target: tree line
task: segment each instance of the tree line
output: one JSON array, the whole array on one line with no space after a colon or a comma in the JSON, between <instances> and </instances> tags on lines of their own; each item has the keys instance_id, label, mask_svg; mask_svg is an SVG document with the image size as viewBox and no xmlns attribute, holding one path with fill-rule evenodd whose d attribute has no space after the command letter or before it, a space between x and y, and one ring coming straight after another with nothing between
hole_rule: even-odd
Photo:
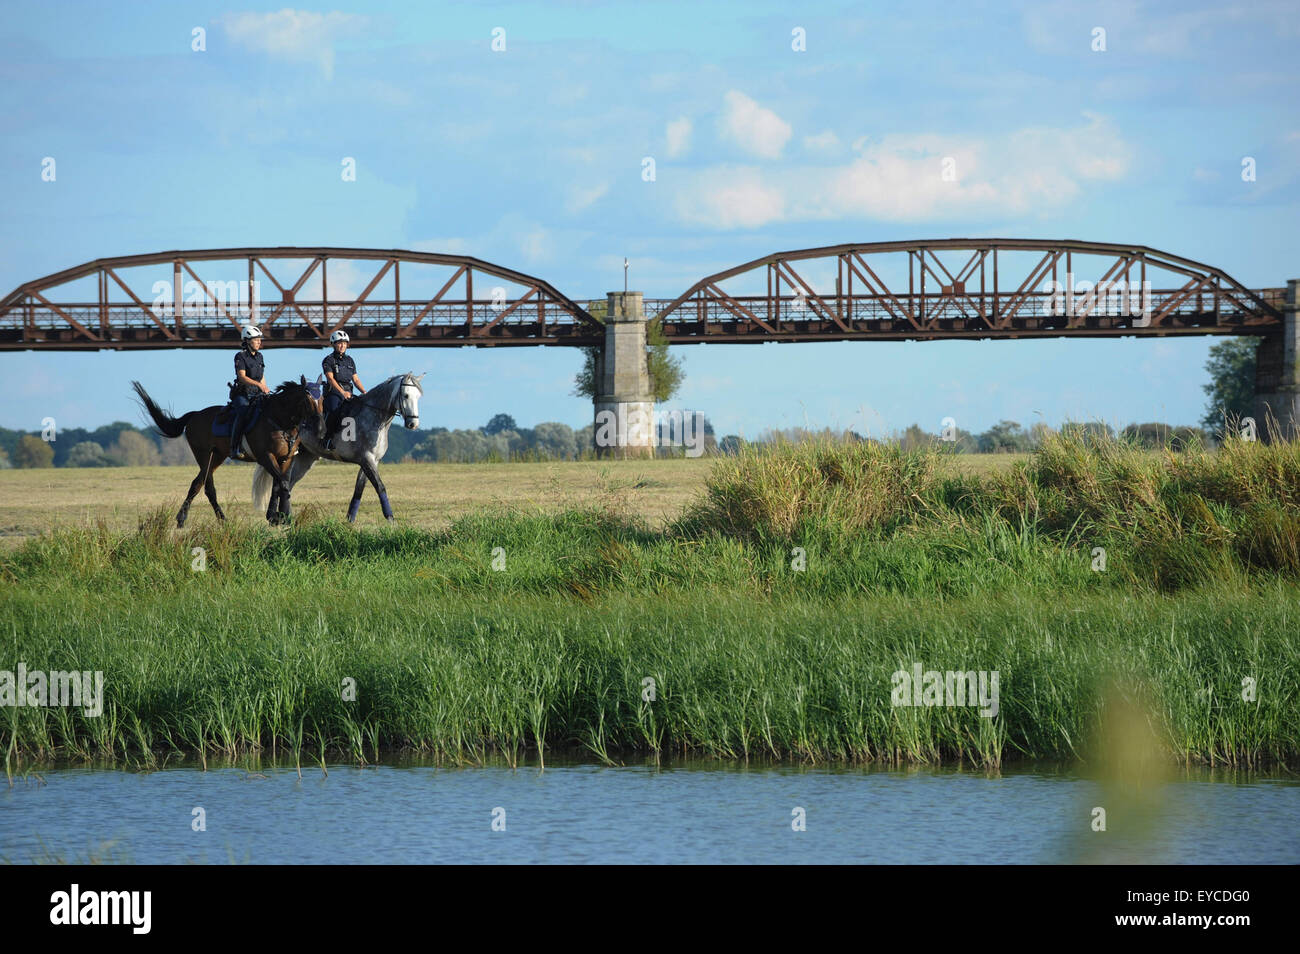
<instances>
[{"instance_id":1,"label":"tree line","mask_svg":"<svg viewBox=\"0 0 1300 954\"><path fill-rule=\"evenodd\" d=\"M543 422L531 428L519 426L511 415L499 412L480 428L411 430L394 426L389 432L388 461L467 462L525 460L572 460L594 457L594 425L573 428L560 422ZM123 421L93 429L59 428L53 441L44 440L40 433L0 428L0 468L85 467L188 465L193 461L185 440L165 438L152 429L143 430ZM1148 447L1184 447L1194 440L1209 444L1221 439L1224 422L1251 415L1253 406L1256 340L1240 336L1213 344L1206 366L1211 382L1202 387L1210 400L1199 426L1172 426L1156 422L1131 424L1117 432L1102 422L1066 423L1062 428L1129 440ZM979 434L957 428L931 433L916 424L883 438L907 448L947 443L964 453L1021 453L1034 451L1051 428L1041 422L1027 427L1005 419ZM706 417L704 453L734 454L747 445L818 438L868 440L856 432L813 431L801 428L763 431L755 441L733 434L717 439ZM676 391L683 377L679 362L668 355L666 340L653 328L647 353L657 400L663 402ZM589 397L596 389L597 351L588 352L574 390ZM660 456L681 455L682 448L660 448Z\"/></svg>"}]
</instances>

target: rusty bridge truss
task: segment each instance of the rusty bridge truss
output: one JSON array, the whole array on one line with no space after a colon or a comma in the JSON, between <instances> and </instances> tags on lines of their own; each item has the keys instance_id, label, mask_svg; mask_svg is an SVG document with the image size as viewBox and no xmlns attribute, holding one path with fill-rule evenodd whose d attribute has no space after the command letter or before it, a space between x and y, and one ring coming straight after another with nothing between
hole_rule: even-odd
<instances>
[{"instance_id":1,"label":"rusty bridge truss","mask_svg":"<svg viewBox=\"0 0 1300 954\"><path fill-rule=\"evenodd\" d=\"M485 345L600 344L604 327L583 308L540 279L469 257L399 250L281 247L177 251L96 260L22 285L0 301L0 350L32 349L61 350L198 347L228 348L239 339L241 325L255 321L268 340L306 347L324 345L332 332L343 327L355 342L380 340L389 345ZM402 291L404 265L408 294Z\"/></svg>"},{"instance_id":2,"label":"rusty bridge truss","mask_svg":"<svg viewBox=\"0 0 1300 954\"><path fill-rule=\"evenodd\" d=\"M1066 241L999 239L952 239L920 242L893 242L832 246L774 254L704 278L676 299L647 301L645 310L661 319L666 337L672 343L840 340L867 338L884 340L1072 336L1203 334L1264 334L1280 324L1284 287L1250 291L1219 269L1142 246ZM723 284L747 283L745 290L725 290Z\"/></svg>"},{"instance_id":3,"label":"rusty bridge truss","mask_svg":"<svg viewBox=\"0 0 1300 954\"><path fill-rule=\"evenodd\" d=\"M1248 289L1219 269L1142 246L1021 239L950 239L832 246L771 255L705 278L675 299L646 299L645 314L658 320L671 343L934 339L1197 334L1266 334L1280 326L1284 288ZM256 320L269 340L291 346L320 346L340 327L359 343L413 346L600 345L604 331L597 305L574 302L542 280L470 257L410 251L297 247L176 251L98 260L21 285L0 302L0 350L77 350L232 346L243 323Z\"/></svg>"}]
</instances>

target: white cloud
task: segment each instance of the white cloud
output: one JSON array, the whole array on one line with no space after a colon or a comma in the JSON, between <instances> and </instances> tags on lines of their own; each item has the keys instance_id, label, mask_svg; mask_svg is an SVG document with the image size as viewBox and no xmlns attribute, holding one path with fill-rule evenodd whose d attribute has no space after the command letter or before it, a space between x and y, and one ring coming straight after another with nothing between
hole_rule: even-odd
<instances>
[{"instance_id":1,"label":"white cloud","mask_svg":"<svg viewBox=\"0 0 1300 954\"><path fill-rule=\"evenodd\" d=\"M666 127L667 153L668 158L678 158L685 155L689 148L692 129L692 124L690 118L682 117L668 123Z\"/></svg>"},{"instance_id":2,"label":"white cloud","mask_svg":"<svg viewBox=\"0 0 1300 954\"><path fill-rule=\"evenodd\" d=\"M761 158L778 158L792 134L792 127L771 110L761 106L751 98L736 90L726 92L724 99L725 107L720 123L720 133L748 152Z\"/></svg>"},{"instance_id":3,"label":"white cloud","mask_svg":"<svg viewBox=\"0 0 1300 954\"><path fill-rule=\"evenodd\" d=\"M1085 122L1074 128L1030 126L997 140L930 134L892 134L875 141L863 137L854 143L857 154L849 163L829 168L820 165L768 170L751 167L719 166L697 172L678 195L675 208L682 221L721 228L755 227L776 221L865 218L869 220L902 222L1048 213L1077 199L1086 185L1121 179L1132 163L1132 149L1106 117L1084 113ZM955 162L955 180L945 182L942 163L949 157Z\"/></svg>"},{"instance_id":4,"label":"white cloud","mask_svg":"<svg viewBox=\"0 0 1300 954\"><path fill-rule=\"evenodd\" d=\"M758 170L747 167L722 167L708 170L696 179L692 187L678 197L676 208L678 215L686 222L720 228L743 228L756 227L772 221L780 221L786 217L785 201L781 188L764 183Z\"/></svg>"},{"instance_id":5,"label":"white cloud","mask_svg":"<svg viewBox=\"0 0 1300 954\"><path fill-rule=\"evenodd\" d=\"M286 8L277 12L267 13L246 12L228 15L217 20L231 40L249 49L293 61L317 63L326 77L332 77L334 62L334 43L336 38L354 32L368 22L365 17L334 11L324 13Z\"/></svg>"}]
</instances>

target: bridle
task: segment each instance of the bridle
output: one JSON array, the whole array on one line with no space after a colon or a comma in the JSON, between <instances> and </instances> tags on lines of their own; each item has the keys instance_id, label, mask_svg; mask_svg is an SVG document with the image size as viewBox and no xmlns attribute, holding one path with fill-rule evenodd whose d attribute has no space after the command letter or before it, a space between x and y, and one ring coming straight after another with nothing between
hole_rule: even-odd
<instances>
[{"instance_id":1,"label":"bridle","mask_svg":"<svg viewBox=\"0 0 1300 954\"><path fill-rule=\"evenodd\" d=\"M361 401L356 407L374 409L391 417L400 415L405 422L407 418L400 408L400 397L402 389L407 385L409 374L404 376L402 382L394 389L394 397L387 407L381 408L377 405L364 399L369 395L369 391L359 399L351 399ZM423 393L418 384L411 384Z\"/></svg>"}]
</instances>

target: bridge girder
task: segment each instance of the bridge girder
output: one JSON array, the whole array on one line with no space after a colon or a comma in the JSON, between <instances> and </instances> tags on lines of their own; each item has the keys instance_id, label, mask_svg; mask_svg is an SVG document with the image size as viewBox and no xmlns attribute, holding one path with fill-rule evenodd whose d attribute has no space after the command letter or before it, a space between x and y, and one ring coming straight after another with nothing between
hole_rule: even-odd
<instances>
[{"instance_id":1,"label":"bridge girder","mask_svg":"<svg viewBox=\"0 0 1300 954\"><path fill-rule=\"evenodd\" d=\"M673 300L645 302L671 343L874 339L878 340L1193 334L1266 334L1281 323L1282 288L1251 291L1220 269L1145 246L1063 240L954 239L846 244L775 253L708 276ZM1075 256L1110 264L1073 280L1110 284L1099 293L1074 295L1072 283L1060 282L1061 293L1055 296L1039 289L1046 280L1060 281L1060 272L1074 273ZM835 291L818 291L793 263L815 260L835 264ZM742 295L723 290L721 282L764 271L767 293ZM1005 279L1005 254L1029 254L1029 267L1016 270L1010 284ZM906 288L881 276L887 261L898 276L898 255L906 255ZM1126 315L1132 286L1150 307ZM1173 283L1141 293L1153 275L1173 276ZM963 255L956 263L942 259L956 252Z\"/></svg>"},{"instance_id":2,"label":"bridge girder","mask_svg":"<svg viewBox=\"0 0 1300 954\"><path fill-rule=\"evenodd\" d=\"M646 313L656 318L671 343L995 338L1069 336L1268 334L1280 326L1284 288L1248 289L1220 269L1144 246L1062 240L958 239L848 244L779 252L706 277L673 300L645 300ZM247 290L264 275L280 298L261 302L258 319L271 341L307 347L321 346L333 329L344 327L360 342L423 346L602 345L605 326L586 309L540 279L471 257L427 252L326 247L276 247L173 251L99 259L23 284L0 301L0 349L86 350L108 348L230 347L248 316L232 312L211 287L231 285L229 270L220 282L200 279L198 265L225 262L247 267ZM1049 296L1039 286L1074 270L1076 257L1098 269L1076 280L1143 283L1159 275L1166 284L1151 288L1145 315L1110 314L1119 294ZM327 275L330 262L383 262L364 290L336 301L329 297ZM147 303L117 272L168 266L171 297ZM402 264L448 268L451 274L436 293L402 298ZM92 302L60 298L54 290L94 275L99 283ZM721 283L766 273L766 294L742 294L725 291ZM806 269L818 259L835 270L834 292L816 289ZM517 287L512 299L497 285L491 298L474 297L475 274ZM306 264L296 279L278 280L266 263L294 259ZM393 296L382 301L371 295L391 271ZM319 271L319 296L312 301L300 294ZM192 285L201 295L198 302L184 302L182 291ZM1055 300L1067 313L1053 315L1046 305ZM906 258L906 292L898 260ZM1028 265L1006 258L1028 254Z\"/></svg>"},{"instance_id":3,"label":"bridge girder","mask_svg":"<svg viewBox=\"0 0 1300 954\"><path fill-rule=\"evenodd\" d=\"M268 339L307 347L327 343L330 332L345 326L353 338L396 344L495 345L551 343L598 343L604 327L581 306L541 279L472 257L427 252L326 247L248 247L173 251L99 259L25 283L0 300L0 349L42 348L56 350L115 348L226 347L238 340L240 325L256 319ZM383 262L362 292L331 300L328 293L328 263ZM451 274L435 295L403 298L400 290L402 264L451 268ZM161 302L154 293L140 294L118 271L168 265L171 271L170 291ZM57 300L56 288L93 276L98 280L94 301ZM489 298L474 297L475 274L518 287L513 300L498 283ZM299 275L281 283L266 263L288 260L308 263ZM198 263L236 264L238 277L227 267L218 277L200 278ZM395 294L381 301L370 296L391 271ZM312 301L298 294L316 275L321 295ZM263 275L280 298L261 301ZM233 285L241 289L242 299L222 295ZM447 296L459 282L463 290L461 297ZM112 301L114 285L126 298ZM184 300L188 288L199 301Z\"/></svg>"}]
</instances>

